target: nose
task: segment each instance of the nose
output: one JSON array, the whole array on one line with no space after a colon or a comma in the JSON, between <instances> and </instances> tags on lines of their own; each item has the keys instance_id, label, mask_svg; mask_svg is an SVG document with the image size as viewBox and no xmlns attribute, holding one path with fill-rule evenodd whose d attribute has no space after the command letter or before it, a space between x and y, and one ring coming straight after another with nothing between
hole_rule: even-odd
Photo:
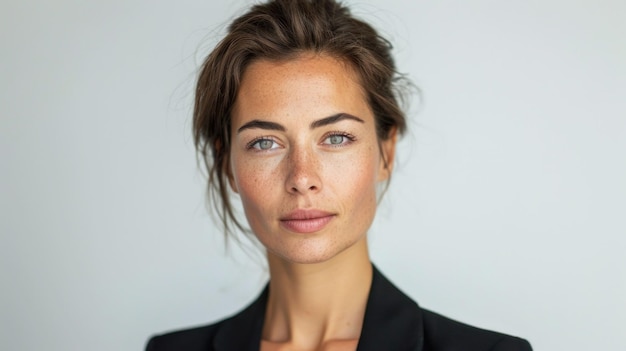
<instances>
[{"instance_id":1,"label":"nose","mask_svg":"<svg viewBox=\"0 0 626 351\"><path fill-rule=\"evenodd\" d=\"M293 194L310 194L318 192L322 189L321 179L319 175L320 167L320 161L316 156L312 150L309 150L305 147L293 147L286 160L286 167L288 170L285 185L287 192Z\"/></svg>"}]
</instances>

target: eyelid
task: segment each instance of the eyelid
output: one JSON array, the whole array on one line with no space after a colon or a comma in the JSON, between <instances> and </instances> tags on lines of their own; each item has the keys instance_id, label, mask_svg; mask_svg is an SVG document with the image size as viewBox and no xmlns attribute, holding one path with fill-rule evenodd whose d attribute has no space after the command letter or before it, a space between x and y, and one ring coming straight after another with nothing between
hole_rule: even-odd
<instances>
[{"instance_id":1,"label":"eyelid","mask_svg":"<svg viewBox=\"0 0 626 351\"><path fill-rule=\"evenodd\" d=\"M325 133L322 139L322 144L331 146L332 147L342 147L350 144L355 141L356 141L356 137L352 134L344 131L330 131L326 133ZM347 142L346 142L339 144L329 144L323 143L326 140L333 136L341 136L347 139Z\"/></svg>"},{"instance_id":2,"label":"eyelid","mask_svg":"<svg viewBox=\"0 0 626 351\"><path fill-rule=\"evenodd\" d=\"M261 141L267 140L272 141L272 142L277 145L281 145L279 144L275 137L269 136L259 136L254 138L250 141L246 143L245 147L247 150L251 150L255 149L254 145ZM265 149L260 149L254 150L260 152L268 151L274 149L274 147L272 147L272 148L264 150Z\"/></svg>"}]
</instances>

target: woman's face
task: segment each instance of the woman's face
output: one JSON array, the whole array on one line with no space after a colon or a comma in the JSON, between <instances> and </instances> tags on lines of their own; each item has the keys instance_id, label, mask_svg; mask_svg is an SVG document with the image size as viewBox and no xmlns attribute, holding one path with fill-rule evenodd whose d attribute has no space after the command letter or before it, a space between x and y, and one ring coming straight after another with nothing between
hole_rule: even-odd
<instances>
[{"instance_id":1,"label":"woman's face","mask_svg":"<svg viewBox=\"0 0 626 351\"><path fill-rule=\"evenodd\" d=\"M252 62L244 73L232 114L231 146L230 157L231 186L240 195L246 216L252 230L271 254L291 262L312 263L329 260L365 238L366 233L372 222L376 208L376 184L389 178L390 167L386 167L380 151L384 152L390 166L395 148L395 135L382 143L379 149L374 117L356 75L349 66L331 57L319 55L307 55L281 62L262 60Z\"/></svg>"}]
</instances>

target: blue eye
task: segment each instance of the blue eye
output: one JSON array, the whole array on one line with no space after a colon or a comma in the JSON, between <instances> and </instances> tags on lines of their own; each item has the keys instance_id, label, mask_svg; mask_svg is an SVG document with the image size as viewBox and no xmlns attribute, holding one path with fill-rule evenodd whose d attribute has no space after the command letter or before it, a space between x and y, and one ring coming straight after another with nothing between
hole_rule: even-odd
<instances>
[{"instance_id":1,"label":"blue eye","mask_svg":"<svg viewBox=\"0 0 626 351\"><path fill-rule=\"evenodd\" d=\"M265 138L260 138L255 140L248 144L248 149L254 149L262 151L269 150L279 147L277 143L271 139Z\"/></svg>"},{"instance_id":2,"label":"blue eye","mask_svg":"<svg viewBox=\"0 0 626 351\"><path fill-rule=\"evenodd\" d=\"M342 135L331 135L328 139L329 143L333 145L337 145L342 143L345 137Z\"/></svg>"},{"instance_id":3,"label":"blue eye","mask_svg":"<svg viewBox=\"0 0 626 351\"><path fill-rule=\"evenodd\" d=\"M354 141L355 141L355 137L347 133L341 132L334 132L327 134L327 135L324 140L323 143L324 144L332 146L342 146L347 145Z\"/></svg>"}]
</instances>

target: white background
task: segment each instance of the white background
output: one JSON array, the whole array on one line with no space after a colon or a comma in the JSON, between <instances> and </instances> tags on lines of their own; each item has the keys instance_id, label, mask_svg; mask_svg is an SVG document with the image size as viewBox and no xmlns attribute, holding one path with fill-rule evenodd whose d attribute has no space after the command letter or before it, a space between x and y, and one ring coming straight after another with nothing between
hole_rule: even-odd
<instances>
[{"instance_id":1,"label":"white background","mask_svg":"<svg viewBox=\"0 0 626 351\"><path fill-rule=\"evenodd\" d=\"M377 26L395 44L398 64L424 92L422 102L412 104L410 133L401 141L397 171L370 235L373 260L388 277L423 306L470 324L525 337L539 350L626 350L626 2L617 0L467 1L372 1L353 3L354 12ZM266 279L263 267L236 249L225 255L219 227L213 225L204 205L204 179L196 167L190 129L194 77L198 65L223 32L224 25L248 2L187 1L29 1L3 2L0 6L0 241L0 350L141 350L150 334L214 321L236 311L256 296Z\"/></svg>"}]
</instances>

